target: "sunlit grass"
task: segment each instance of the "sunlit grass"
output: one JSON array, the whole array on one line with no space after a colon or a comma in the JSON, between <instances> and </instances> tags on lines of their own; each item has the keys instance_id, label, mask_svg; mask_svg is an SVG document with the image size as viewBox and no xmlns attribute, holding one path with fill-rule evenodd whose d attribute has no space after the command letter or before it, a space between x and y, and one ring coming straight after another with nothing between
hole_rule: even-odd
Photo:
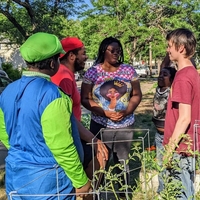
<instances>
[{"instance_id":1,"label":"sunlit grass","mask_svg":"<svg viewBox=\"0 0 200 200\"><path fill-rule=\"evenodd\" d=\"M5 171L4 170L0 170L0 200L7 200L4 186L4 177Z\"/></svg>"}]
</instances>

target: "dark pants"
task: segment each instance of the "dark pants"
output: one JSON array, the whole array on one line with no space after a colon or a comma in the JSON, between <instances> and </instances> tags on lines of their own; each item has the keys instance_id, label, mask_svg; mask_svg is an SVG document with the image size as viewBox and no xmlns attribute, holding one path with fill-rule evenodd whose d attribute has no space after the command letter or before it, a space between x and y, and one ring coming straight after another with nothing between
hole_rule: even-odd
<instances>
[{"instance_id":1,"label":"dark pants","mask_svg":"<svg viewBox=\"0 0 200 200\"><path fill-rule=\"evenodd\" d=\"M115 164L117 164L121 163L125 168L126 174L125 173L127 182L125 183L125 178L122 174L122 180L121 186L125 184L130 184L129 183L129 178L130 180L129 173L129 166L126 162L126 161L129 157L130 150L133 138L133 126L130 126L125 128L117 129L113 129L107 128L104 126L95 122L92 119L90 126L90 130L93 134L97 134L98 132L97 138L101 138L102 142L104 142L108 148L109 152L109 158L113 157L113 160ZM116 173L119 174L123 171L122 170L118 168L116 168ZM110 167L107 164L106 168ZM120 183L119 186L120 188Z\"/></svg>"}]
</instances>

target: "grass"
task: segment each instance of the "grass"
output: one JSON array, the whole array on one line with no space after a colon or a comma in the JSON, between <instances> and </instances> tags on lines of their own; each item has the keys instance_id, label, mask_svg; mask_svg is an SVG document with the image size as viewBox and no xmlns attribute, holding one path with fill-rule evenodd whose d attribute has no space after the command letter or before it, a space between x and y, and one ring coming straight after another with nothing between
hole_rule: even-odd
<instances>
[{"instance_id":1,"label":"grass","mask_svg":"<svg viewBox=\"0 0 200 200\"><path fill-rule=\"evenodd\" d=\"M0 170L0 200L7 200L7 198L5 193L4 182L4 177L5 171L4 170Z\"/></svg>"}]
</instances>

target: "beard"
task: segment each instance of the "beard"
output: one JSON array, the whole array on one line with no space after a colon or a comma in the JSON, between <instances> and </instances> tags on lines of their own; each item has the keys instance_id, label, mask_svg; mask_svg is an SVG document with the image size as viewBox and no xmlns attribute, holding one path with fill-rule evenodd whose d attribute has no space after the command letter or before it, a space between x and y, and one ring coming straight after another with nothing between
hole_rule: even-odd
<instances>
[{"instance_id":1,"label":"beard","mask_svg":"<svg viewBox=\"0 0 200 200\"><path fill-rule=\"evenodd\" d=\"M74 63L74 67L75 71L79 71L83 70L85 65L84 62L79 62L81 61L77 58L76 58Z\"/></svg>"}]
</instances>

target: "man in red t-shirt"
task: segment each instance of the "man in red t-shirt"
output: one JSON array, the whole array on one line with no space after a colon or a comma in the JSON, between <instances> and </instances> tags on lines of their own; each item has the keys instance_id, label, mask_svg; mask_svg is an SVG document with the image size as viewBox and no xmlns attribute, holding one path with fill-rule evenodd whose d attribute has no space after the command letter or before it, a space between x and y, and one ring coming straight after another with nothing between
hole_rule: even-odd
<instances>
[{"instance_id":1,"label":"man in red t-shirt","mask_svg":"<svg viewBox=\"0 0 200 200\"><path fill-rule=\"evenodd\" d=\"M195 54L196 40L193 34L189 29L180 28L170 32L167 36L168 46L167 51L169 54L170 60L176 62L178 69L170 92L165 120L164 135L164 139L163 143L165 146L166 153L164 156L163 162L168 164L167 173L171 177L170 184L173 183L179 188L173 188L176 190L175 194L175 198L184 200L193 199L194 192L193 183L193 177L195 168L193 150L199 150L199 144L196 145L194 129L195 120L200 120L200 80L199 75L192 63L190 59ZM170 166L169 163L176 164ZM180 194L178 194L177 190L179 190ZM178 184L181 183L182 187Z\"/></svg>"},{"instance_id":2,"label":"man in red t-shirt","mask_svg":"<svg viewBox=\"0 0 200 200\"><path fill-rule=\"evenodd\" d=\"M78 38L74 37L68 37L60 41L63 47L66 50L66 54L61 54L60 57L60 66L58 71L51 79L55 84L61 87L64 92L71 96L71 97L73 101L73 112L77 120L81 121L81 107L80 94L77 88L77 87L74 74L76 72L84 69L85 63L88 57L87 57L85 48L82 42Z\"/></svg>"},{"instance_id":3,"label":"man in red t-shirt","mask_svg":"<svg viewBox=\"0 0 200 200\"><path fill-rule=\"evenodd\" d=\"M91 143L94 136L90 131L84 128L80 122L81 118L81 107L80 94L77 88L76 82L74 74L76 72L84 69L85 63L87 59L86 50L82 41L75 37L68 37L61 40L62 46L66 53L67 54L60 54L60 66L58 72L51 78L52 82L59 86L65 93L71 96L73 103L73 112L77 120L78 129L80 134L80 138L81 138L84 151L84 162L83 164L86 172L89 178L92 179L92 171L93 173L92 164L92 149L90 145L87 145L87 143ZM97 140L93 141L98 143L97 148L97 156L102 156L104 160L108 160L108 152L106 147L101 141L97 139Z\"/></svg>"}]
</instances>

